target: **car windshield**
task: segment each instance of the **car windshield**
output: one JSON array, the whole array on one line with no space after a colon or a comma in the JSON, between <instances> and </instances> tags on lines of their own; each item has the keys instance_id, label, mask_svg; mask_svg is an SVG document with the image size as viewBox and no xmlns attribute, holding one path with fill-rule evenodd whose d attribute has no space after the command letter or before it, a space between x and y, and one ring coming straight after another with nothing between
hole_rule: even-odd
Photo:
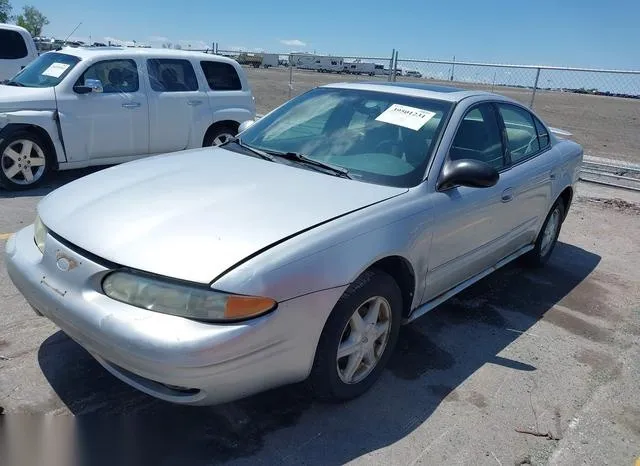
<instances>
[{"instance_id":1,"label":"car windshield","mask_svg":"<svg viewBox=\"0 0 640 466\"><path fill-rule=\"evenodd\" d=\"M346 169L350 177L361 181L400 187L411 187L420 183L452 105L448 102L382 92L332 88L317 88L293 99L258 121L240 135L244 145L270 153L281 154L291 153L305 155L310 159ZM298 163L301 167L309 165Z\"/></svg>"},{"instance_id":2,"label":"car windshield","mask_svg":"<svg viewBox=\"0 0 640 466\"><path fill-rule=\"evenodd\" d=\"M78 57L71 55L55 52L48 52L41 55L22 70L13 78L8 83L25 87L53 87L60 83L64 78L80 60Z\"/></svg>"}]
</instances>

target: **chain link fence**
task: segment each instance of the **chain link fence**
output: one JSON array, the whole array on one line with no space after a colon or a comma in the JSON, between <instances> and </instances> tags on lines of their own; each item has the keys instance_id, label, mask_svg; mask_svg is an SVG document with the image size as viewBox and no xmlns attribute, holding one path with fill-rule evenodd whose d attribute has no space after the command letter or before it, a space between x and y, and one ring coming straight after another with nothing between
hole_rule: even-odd
<instances>
[{"instance_id":1,"label":"chain link fence","mask_svg":"<svg viewBox=\"0 0 640 466\"><path fill-rule=\"evenodd\" d=\"M508 96L535 110L549 125L570 131L576 140L581 143L588 155L639 162L640 158L640 71L600 70L539 66L532 66L399 58L396 50L386 57L319 55L300 53L254 53L217 49L216 53L234 58L245 66L254 91L258 112L264 114L292 98L317 86L330 83L359 81L376 82L399 81L437 84L489 91ZM268 55L270 63L266 69L259 60Z\"/></svg>"}]
</instances>

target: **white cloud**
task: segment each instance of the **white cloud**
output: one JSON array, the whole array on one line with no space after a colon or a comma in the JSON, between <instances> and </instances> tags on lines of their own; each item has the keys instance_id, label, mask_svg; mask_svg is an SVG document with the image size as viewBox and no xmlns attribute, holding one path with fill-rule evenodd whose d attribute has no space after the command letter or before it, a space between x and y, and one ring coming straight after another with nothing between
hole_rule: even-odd
<instances>
[{"instance_id":1,"label":"white cloud","mask_svg":"<svg viewBox=\"0 0 640 466\"><path fill-rule=\"evenodd\" d=\"M163 43L170 42L169 38L168 38L164 36L150 36L148 39L149 42L154 43Z\"/></svg>"},{"instance_id":2,"label":"white cloud","mask_svg":"<svg viewBox=\"0 0 640 466\"><path fill-rule=\"evenodd\" d=\"M202 50L211 49L213 44L200 40L189 40L181 39L176 41L183 49Z\"/></svg>"},{"instance_id":3,"label":"white cloud","mask_svg":"<svg viewBox=\"0 0 640 466\"><path fill-rule=\"evenodd\" d=\"M295 47L306 47L306 43L298 39L287 39L283 40L280 40L281 43L288 46Z\"/></svg>"}]
</instances>

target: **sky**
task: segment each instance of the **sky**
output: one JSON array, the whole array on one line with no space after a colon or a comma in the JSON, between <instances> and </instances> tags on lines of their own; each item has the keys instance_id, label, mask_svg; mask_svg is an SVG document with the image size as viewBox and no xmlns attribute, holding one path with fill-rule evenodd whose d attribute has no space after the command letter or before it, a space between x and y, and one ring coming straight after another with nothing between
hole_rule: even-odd
<instances>
[{"instance_id":1,"label":"sky","mask_svg":"<svg viewBox=\"0 0 640 466\"><path fill-rule=\"evenodd\" d=\"M158 46L165 42L180 43L184 48L205 49L217 41L220 48L286 53L295 50L339 55L390 56L392 48L398 49L400 58L415 58L469 61L640 70L640 25L640 0L543 0L524 2L484 0L458 0L454 2L419 0L380 1L342 0L303 1L299 0L241 1L237 10L233 8L236 3L206 0L176 1L111 0L107 2L93 2L85 0L10 0L16 14L26 2L41 10L51 22L44 29L44 35L65 38L82 21L72 37L81 40L130 42Z\"/></svg>"}]
</instances>

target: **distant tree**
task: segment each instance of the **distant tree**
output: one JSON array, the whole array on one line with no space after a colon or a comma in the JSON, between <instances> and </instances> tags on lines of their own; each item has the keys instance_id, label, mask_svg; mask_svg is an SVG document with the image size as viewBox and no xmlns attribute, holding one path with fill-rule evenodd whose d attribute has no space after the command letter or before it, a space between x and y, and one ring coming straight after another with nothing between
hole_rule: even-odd
<instances>
[{"instance_id":1,"label":"distant tree","mask_svg":"<svg viewBox=\"0 0 640 466\"><path fill-rule=\"evenodd\" d=\"M43 27L49 23L49 21L39 10L32 6L27 5L23 7L23 14L18 15L16 23L30 32L32 36L36 37L41 35Z\"/></svg>"},{"instance_id":2,"label":"distant tree","mask_svg":"<svg viewBox=\"0 0 640 466\"><path fill-rule=\"evenodd\" d=\"M12 18L11 13L12 11L12 7L8 0L0 0L0 23L5 23L9 22Z\"/></svg>"}]
</instances>

